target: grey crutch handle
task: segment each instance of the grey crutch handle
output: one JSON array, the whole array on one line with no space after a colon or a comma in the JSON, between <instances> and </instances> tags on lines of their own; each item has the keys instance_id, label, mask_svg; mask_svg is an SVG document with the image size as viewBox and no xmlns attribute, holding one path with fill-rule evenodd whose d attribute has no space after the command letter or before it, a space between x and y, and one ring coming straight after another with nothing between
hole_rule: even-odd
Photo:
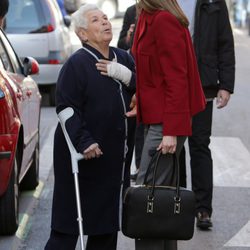
<instances>
[{"instance_id":1,"label":"grey crutch handle","mask_svg":"<svg viewBox=\"0 0 250 250\"><path fill-rule=\"evenodd\" d=\"M74 112L74 111L71 107L67 107L58 114L59 121L61 125L66 141L71 155L72 167L72 172L74 173L78 173L78 161L84 158L83 155L83 154L77 152L71 141L67 131L66 128L65 124L68 119L73 116Z\"/></svg>"}]
</instances>

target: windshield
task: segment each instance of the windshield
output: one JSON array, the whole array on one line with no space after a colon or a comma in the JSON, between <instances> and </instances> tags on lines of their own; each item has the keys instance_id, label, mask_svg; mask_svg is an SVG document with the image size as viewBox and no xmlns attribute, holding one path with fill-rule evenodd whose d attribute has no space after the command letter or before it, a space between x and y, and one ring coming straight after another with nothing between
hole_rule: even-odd
<instances>
[{"instance_id":1,"label":"windshield","mask_svg":"<svg viewBox=\"0 0 250 250\"><path fill-rule=\"evenodd\" d=\"M11 0L10 3L9 10L6 17L6 24L5 31L8 33L22 34L23 33L35 33L46 32L46 28L48 24L48 23L42 12L43 8L38 0ZM48 14L49 16L49 12L48 10Z\"/></svg>"}]
</instances>

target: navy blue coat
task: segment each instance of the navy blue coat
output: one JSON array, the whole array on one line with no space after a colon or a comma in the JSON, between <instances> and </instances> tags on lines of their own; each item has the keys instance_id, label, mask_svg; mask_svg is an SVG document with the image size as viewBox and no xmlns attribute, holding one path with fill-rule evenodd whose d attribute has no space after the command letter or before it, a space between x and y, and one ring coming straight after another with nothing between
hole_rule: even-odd
<instances>
[{"instance_id":1,"label":"navy blue coat","mask_svg":"<svg viewBox=\"0 0 250 250\"><path fill-rule=\"evenodd\" d=\"M129 54L122 50L110 47L109 61L116 56L118 62L128 67L133 73L129 87L127 87L123 84L119 84L111 78L106 76L102 76L96 68L97 59L94 56L82 48L72 55L65 64L62 69L58 79L56 95L57 107L57 113L67 107L72 107L74 110L74 115L66 122L66 127L70 137L77 151L81 153L93 143L98 143L103 153L102 157L89 160L83 160L79 162L79 179L83 219L83 224L84 234L91 235L95 235L111 233L119 230L119 208L122 174L124 158L124 145L126 134L125 120L126 120L124 108L119 88L122 86L122 93L127 111L128 111L131 98L135 91L135 76L134 72L135 68L133 60ZM52 217L52 229L65 233L74 234L78 234L77 212L73 176L71 168L70 155L60 125L58 125L55 133L54 144L54 170L55 178L53 202ZM100 59L105 59L97 50L87 45L83 46L89 50ZM124 188L129 185L129 168L125 167L125 183Z\"/></svg>"}]
</instances>

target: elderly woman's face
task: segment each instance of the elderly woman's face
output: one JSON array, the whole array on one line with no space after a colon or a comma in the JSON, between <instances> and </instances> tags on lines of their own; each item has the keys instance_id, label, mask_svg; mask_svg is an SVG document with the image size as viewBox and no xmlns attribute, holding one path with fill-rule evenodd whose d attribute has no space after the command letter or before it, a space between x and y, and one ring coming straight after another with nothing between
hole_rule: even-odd
<instances>
[{"instance_id":1,"label":"elderly woman's face","mask_svg":"<svg viewBox=\"0 0 250 250\"><path fill-rule=\"evenodd\" d=\"M85 34L87 39L91 44L91 42L100 44L104 42L106 43L111 41L113 36L112 31L111 23L109 21L107 17L102 11L98 10L93 10L86 13L87 23L88 21L87 28L85 31Z\"/></svg>"}]
</instances>

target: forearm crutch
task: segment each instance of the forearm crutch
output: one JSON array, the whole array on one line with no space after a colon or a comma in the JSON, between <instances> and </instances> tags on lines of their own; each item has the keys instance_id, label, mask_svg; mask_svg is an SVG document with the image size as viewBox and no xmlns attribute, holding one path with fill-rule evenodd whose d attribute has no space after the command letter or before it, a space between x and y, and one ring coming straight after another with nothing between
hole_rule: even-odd
<instances>
[{"instance_id":1,"label":"forearm crutch","mask_svg":"<svg viewBox=\"0 0 250 250\"><path fill-rule=\"evenodd\" d=\"M68 119L73 116L74 112L73 108L68 107L61 111L58 115L59 121L61 125L67 144L70 152L71 158L72 168L72 172L74 176L75 190L76 194L77 210L78 217L77 219L79 227L79 231L81 247L81 250L85 250L84 242L84 238L83 230L81 205L80 198L80 194L78 178L78 161L84 158L83 154L77 153L71 141L66 129L65 124Z\"/></svg>"}]
</instances>

